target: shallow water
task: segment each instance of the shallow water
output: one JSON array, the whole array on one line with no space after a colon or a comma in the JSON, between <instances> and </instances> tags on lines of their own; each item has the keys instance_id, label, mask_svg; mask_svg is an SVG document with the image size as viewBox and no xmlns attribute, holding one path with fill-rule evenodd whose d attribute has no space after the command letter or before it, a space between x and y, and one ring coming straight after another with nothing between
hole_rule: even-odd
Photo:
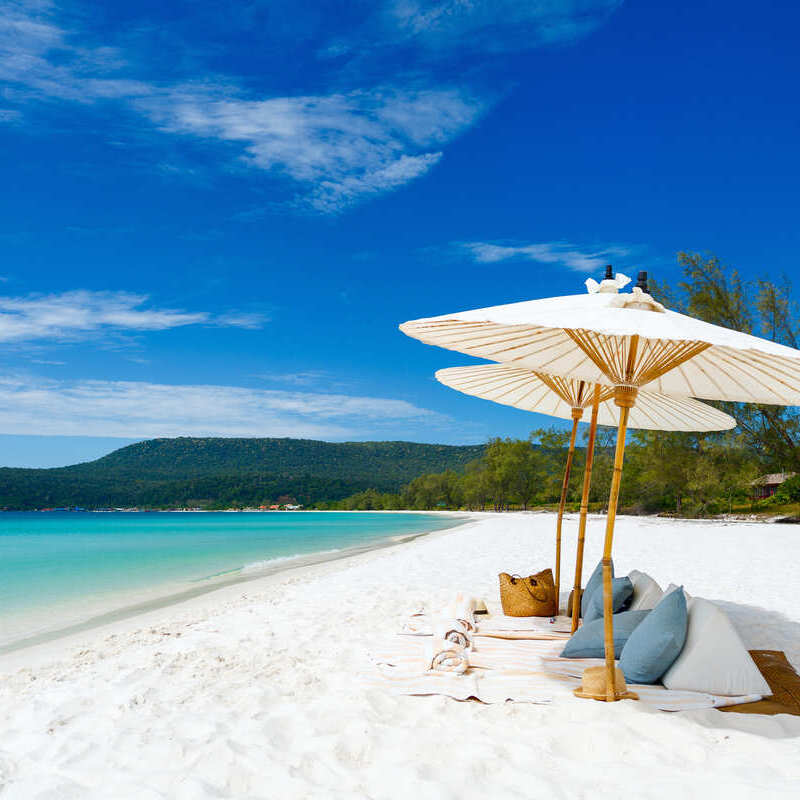
<instances>
[{"instance_id":1,"label":"shallow water","mask_svg":"<svg viewBox=\"0 0 800 800\"><path fill-rule=\"evenodd\" d=\"M417 514L296 512L128 513L13 512L0 514L0 648L6 649L15 642L69 626L74 626L129 605L214 587L221 582L261 574L311 554L337 554L398 538L450 527L459 522L458 518Z\"/></svg>"}]
</instances>

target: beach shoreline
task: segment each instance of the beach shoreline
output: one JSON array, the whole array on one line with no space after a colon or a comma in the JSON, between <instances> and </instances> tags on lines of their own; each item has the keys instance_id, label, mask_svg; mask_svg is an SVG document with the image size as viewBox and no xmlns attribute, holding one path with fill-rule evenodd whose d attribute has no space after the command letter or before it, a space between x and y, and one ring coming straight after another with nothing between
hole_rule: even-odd
<instances>
[{"instance_id":1,"label":"beach shoreline","mask_svg":"<svg viewBox=\"0 0 800 800\"><path fill-rule=\"evenodd\" d=\"M445 528L407 534L391 534L365 544L283 557L265 558L262 567L247 565L203 581L200 585L165 592L163 586L136 591L141 599L90 615L85 619L61 627L40 632L0 645L0 674L5 663L25 663L25 652L30 651L38 655L57 651L57 643L64 639L67 644L96 629L113 632L123 623L132 622L171 607L190 603L206 595L269 578L287 571L302 571L308 568L341 560L346 560L378 550L394 547L417 539L453 529L471 521L471 512L447 511L388 511L384 513L421 514L432 516L444 516L464 521ZM19 659L13 658L19 652Z\"/></svg>"}]
</instances>

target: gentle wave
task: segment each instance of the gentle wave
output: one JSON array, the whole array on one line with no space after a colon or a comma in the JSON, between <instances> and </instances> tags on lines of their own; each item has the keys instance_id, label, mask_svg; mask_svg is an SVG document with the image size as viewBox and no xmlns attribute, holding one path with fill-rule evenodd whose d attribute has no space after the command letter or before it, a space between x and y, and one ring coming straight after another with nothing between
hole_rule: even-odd
<instances>
[{"instance_id":1,"label":"gentle wave","mask_svg":"<svg viewBox=\"0 0 800 800\"><path fill-rule=\"evenodd\" d=\"M310 552L311 553L300 553L288 556L277 557L250 563L243 566L240 570L240 574L248 574L268 569L279 563L314 557L342 552L342 548L335 548L326 550Z\"/></svg>"}]
</instances>

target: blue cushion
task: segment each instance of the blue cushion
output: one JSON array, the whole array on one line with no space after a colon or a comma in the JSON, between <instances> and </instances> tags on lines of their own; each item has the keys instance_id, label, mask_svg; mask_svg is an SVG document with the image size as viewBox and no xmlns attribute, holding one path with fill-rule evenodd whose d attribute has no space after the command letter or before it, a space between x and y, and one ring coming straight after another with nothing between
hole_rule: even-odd
<instances>
[{"instance_id":1,"label":"blue cushion","mask_svg":"<svg viewBox=\"0 0 800 800\"><path fill-rule=\"evenodd\" d=\"M628 576L612 580L612 614L627 610L632 600L633 590L633 584ZM592 595L583 618L584 623L588 623L603 617L604 605L604 593L601 585Z\"/></svg>"},{"instance_id":2,"label":"blue cushion","mask_svg":"<svg viewBox=\"0 0 800 800\"><path fill-rule=\"evenodd\" d=\"M666 594L643 623L632 634L623 648L619 665L625 676L626 681L636 684L654 684L661 678L681 653L685 642L688 625L688 615L685 595L682 586Z\"/></svg>"},{"instance_id":3,"label":"blue cushion","mask_svg":"<svg viewBox=\"0 0 800 800\"><path fill-rule=\"evenodd\" d=\"M568 641L560 656L566 658L604 658L604 622L602 618L581 626ZM613 615L613 626L615 657L619 656L629 638L638 625L648 616L651 610L635 610Z\"/></svg>"},{"instance_id":4,"label":"blue cushion","mask_svg":"<svg viewBox=\"0 0 800 800\"><path fill-rule=\"evenodd\" d=\"M596 567L589 579L584 589L581 600L581 617L584 617L588 609L590 600L592 595L597 589L602 587L602 559ZM611 567L612 580L614 576L613 561Z\"/></svg>"}]
</instances>

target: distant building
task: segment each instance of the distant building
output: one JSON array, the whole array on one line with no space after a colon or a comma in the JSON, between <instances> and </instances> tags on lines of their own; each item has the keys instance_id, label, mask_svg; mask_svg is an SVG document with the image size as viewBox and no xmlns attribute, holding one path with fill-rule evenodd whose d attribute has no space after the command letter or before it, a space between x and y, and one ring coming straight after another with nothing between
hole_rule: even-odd
<instances>
[{"instance_id":1,"label":"distant building","mask_svg":"<svg viewBox=\"0 0 800 800\"><path fill-rule=\"evenodd\" d=\"M763 499L773 496L783 483L796 475L794 472L783 472L764 475L751 482L752 493L753 499Z\"/></svg>"}]
</instances>

